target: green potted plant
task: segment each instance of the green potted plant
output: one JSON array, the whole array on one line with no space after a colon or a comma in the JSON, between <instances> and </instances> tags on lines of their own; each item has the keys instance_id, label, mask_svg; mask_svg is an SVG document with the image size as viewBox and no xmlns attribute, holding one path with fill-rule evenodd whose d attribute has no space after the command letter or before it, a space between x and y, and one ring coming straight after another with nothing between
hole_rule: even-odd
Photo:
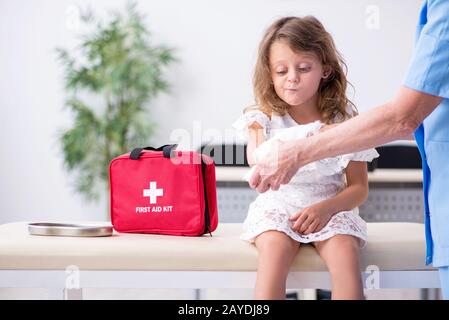
<instances>
[{"instance_id":1,"label":"green potted plant","mask_svg":"<svg viewBox=\"0 0 449 320\"><path fill-rule=\"evenodd\" d=\"M133 147L146 145L156 126L148 116L148 102L160 92L167 91L169 84L163 79L162 70L174 60L173 49L162 46L155 46L149 42L150 35L144 23L144 17L137 12L136 3L128 3L124 14L114 12L108 23L96 18L91 10L82 12L80 18L82 23L91 30L81 35L79 46L73 52L57 47L58 57L64 68L64 79L67 96L66 106L74 113L74 122L71 127L62 131L58 136L63 152L65 168L75 176L74 187L89 200L98 200L102 189L109 193L108 172L109 163L114 157L127 152Z\"/></svg>"}]
</instances>

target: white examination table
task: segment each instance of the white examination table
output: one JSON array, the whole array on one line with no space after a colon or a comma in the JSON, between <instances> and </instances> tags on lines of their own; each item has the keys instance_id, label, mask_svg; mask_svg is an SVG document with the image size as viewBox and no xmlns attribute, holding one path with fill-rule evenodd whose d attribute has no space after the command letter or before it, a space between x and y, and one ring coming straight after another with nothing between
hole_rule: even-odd
<instances>
[{"instance_id":1,"label":"white examination table","mask_svg":"<svg viewBox=\"0 0 449 320\"><path fill-rule=\"evenodd\" d=\"M136 234L115 234L111 237L99 238L87 238L32 236L28 234L26 222L18 222L0 225L0 288L49 288L51 298L63 299L64 289L83 288L190 288L194 289L213 288L253 288L255 281L257 262L257 249L252 245L239 239L242 225L238 223L221 223L212 236L188 237ZM362 251L362 270L366 288L439 288L438 272L424 264L425 250L424 225L415 223L368 223L368 244ZM330 288L330 278L325 265L312 246L303 244L291 268L287 283L287 288L315 288L326 289Z\"/></svg>"}]
</instances>

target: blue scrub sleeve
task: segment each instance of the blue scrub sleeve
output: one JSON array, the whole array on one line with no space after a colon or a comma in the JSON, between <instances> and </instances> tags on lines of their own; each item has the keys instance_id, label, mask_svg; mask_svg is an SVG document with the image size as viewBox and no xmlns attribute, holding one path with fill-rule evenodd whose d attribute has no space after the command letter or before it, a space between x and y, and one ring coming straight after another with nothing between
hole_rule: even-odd
<instances>
[{"instance_id":1,"label":"blue scrub sleeve","mask_svg":"<svg viewBox=\"0 0 449 320\"><path fill-rule=\"evenodd\" d=\"M427 0L427 14L421 17L418 33L419 33L411 63L405 79L404 86L433 95L445 98L449 98L449 0Z\"/></svg>"}]
</instances>

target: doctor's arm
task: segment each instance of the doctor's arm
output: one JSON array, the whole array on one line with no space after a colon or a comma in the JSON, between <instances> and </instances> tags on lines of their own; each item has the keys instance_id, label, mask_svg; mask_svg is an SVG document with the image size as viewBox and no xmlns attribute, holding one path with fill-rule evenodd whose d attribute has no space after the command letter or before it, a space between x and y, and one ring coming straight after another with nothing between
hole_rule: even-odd
<instances>
[{"instance_id":1,"label":"doctor's arm","mask_svg":"<svg viewBox=\"0 0 449 320\"><path fill-rule=\"evenodd\" d=\"M419 125L437 106L443 98L428 94L403 86L393 100L350 119L335 127L311 137L281 144L278 151L276 161L269 158L260 163L261 167L270 167L273 162L277 165L272 170L270 175L253 174L250 180L250 186L263 193L269 189L277 190L281 184L286 184L300 167L317 160L325 158L365 150L389 142L396 140L406 139L412 135Z\"/></svg>"},{"instance_id":2,"label":"doctor's arm","mask_svg":"<svg viewBox=\"0 0 449 320\"><path fill-rule=\"evenodd\" d=\"M331 129L302 141L298 141L297 154L298 162L303 165L319 159L349 153L360 151L386 143L391 141L403 139L408 139L423 121L436 107L441 101L441 97L434 96L405 87L402 87L395 98L391 101L387 103L355 117Z\"/></svg>"}]
</instances>

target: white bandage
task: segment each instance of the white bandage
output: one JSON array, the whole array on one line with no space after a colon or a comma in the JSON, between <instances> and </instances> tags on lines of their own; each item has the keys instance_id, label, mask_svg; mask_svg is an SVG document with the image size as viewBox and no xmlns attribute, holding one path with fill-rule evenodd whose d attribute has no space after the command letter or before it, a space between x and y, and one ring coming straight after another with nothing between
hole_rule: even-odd
<instances>
[{"instance_id":1,"label":"white bandage","mask_svg":"<svg viewBox=\"0 0 449 320\"><path fill-rule=\"evenodd\" d=\"M283 142L295 140L307 137L309 133L315 133L321 128L323 124L319 121L315 121L315 122L305 125L296 126L288 128L272 129L273 135L271 138L265 141L256 148L253 155L255 162L258 163L262 161L270 152L277 152L276 147L276 140L279 140ZM257 165L254 165L243 177L243 181L249 181L256 168Z\"/></svg>"}]
</instances>

